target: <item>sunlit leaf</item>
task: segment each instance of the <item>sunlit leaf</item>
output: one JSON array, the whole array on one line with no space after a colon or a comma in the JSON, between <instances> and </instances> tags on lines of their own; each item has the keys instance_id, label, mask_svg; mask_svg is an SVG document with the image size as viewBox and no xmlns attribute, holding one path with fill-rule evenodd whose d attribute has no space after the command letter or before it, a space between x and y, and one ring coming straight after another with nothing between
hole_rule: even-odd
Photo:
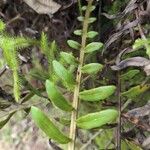
<instances>
[{"instance_id":1,"label":"sunlit leaf","mask_svg":"<svg viewBox=\"0 0 150 150\"><path fill-rule=\"evenodd\" d=\"M62 64L55 60L54 59L53 64L54 71L59 78L64 82L68 84L69 86L73 86L75 83L74 77L73 76Z\"/></svg>"},{"instance_id":2,"label":"sunlit leaf","mask_svg":"<svg viewBox=\"0 0 150 150\"><path fill-rule=\"evenodd\" d=\"M77 64L77 60L76 59L71 53L61 52L60 55L63 60L68 64L73 65Z\"/></svg>"},{"instance_id":3,"label":"sunlit leaf","mask_svg":"<svg viewBox=\"0 0 150 150\"><path fill-rule=\"evenodd\" d=\"M103 65L102 65L98 63L91 63L89 64L88 64L82 67L82 73L92 74L96 74L97 73L103 69Z\"/></svg>"},{"instance_id":4,"label":"sunlit leaf","mask_svg":"<svg viewBox=\"0 0 150 150\"><path fill-rule=\"evenodd\" d=\"M116 110L112 109L106 109L108 110L99 111L101 112L91 113L86 115L78 118L77 121L77 126L84 129L90 129L100 127L104 125L112 123L117 118L118 114L118 112Z\"/></svg>"},{"instance_id":5,"label":"sunlit leaf","mask_svg":"<svg viewBox=\"0 0 150 150\"><path fill-rule=\"evenodd\" d=\"M136 76L140 71L137 69L131 69L133 70L129 70L128 72L121 75L121 79L124 80L129 80Z\"/></svg>"},{"instance_id":6,"label":"sunlit leaf","mask_svg":"<svg viewBox=\"0 0 150 150\"><path fill-rule=\"evenodd\" d=\"M88 21L90 22L88 23L92 23L96 21L97 19L94 17L91 17L91 19L90 17Z\"/></svg>"},{"instance_id":7,"label":"sunlit leaf","mask_svg":"<svg viewBox=\"0 0 150 150\"><path fill-rule=\"evenodd\" d=\"M79 16L78 18L77 16L78 21L84 22L82 21L84 21L84 17L83 16Z\"/></svg>"},{"instance_id":8,"label":"sunlit leaf","mask_svg":"<svg viewBox=\"0 0 150 150\"><path fill-rule=\"evenodd\" d=\"M70 142L70 139L61 133L59 130L53 123L39 108L32 106L31 108L31 112L32 118L37 126L51 139L55 140L57 142L62 144L66 144L66 143Z\"/></svg>"},{"instance_id":9,"label":"sunlit leaf","mask_svg":"<svg viewBox=\"0 0 150 150\"><path fill-rule=\"evenodd\" d=\"M88 44L85 49L85 53L90 53L94 51L100 50L103 46L104 45L100 42L93 42L89 44Z\"/></svg>"},{"instance_id":10,"label":"sunlit leaf","mask_svg":"<svg viewBox=\"0 0 150 150\"><path fill-rule=\"evenodd\" d=\"M88 39L89 38L93 38L98 35L98 32L94 31L89 31L87 34Z\"/></svg>"},{"instance_id":11,"label":"sunlit leaf","mask_svg":"<svg viewBox=\"0 0 150 150\"><path fill-rule=\"evenodd\" d=\"M72 105L70 104L69 103L64 97L58 90L56 86L55 87L54 83L49 80L46 80L46 85L45 83L46 89L48 96L55 106L56 106L61 109L65 111L72 111L73 109Z\"/></svg>"},{"instance_id":12,"label":"sunlit leaf","mask_svg":"<svg viewBox=\"0 0 150 150\"><path fill-rule=\"evenodd\" d=\"M88 90L87 90L80 92L79 97L81 99L87 101L96 101L103 100L107 98L113 94L115 92L116 88L114 85L111 85L107 86L103 86L96 88Z\"/></svg>"},{"instance_id":13,"label":"sunlit leaf","mask_svg":"<svg viewBox=\"0 0 150 150\"><path fill-rule=\"evenodd\" d=\"M96 8L95 6L91 6L89 10L92 11ZM82 9L84 12L87 8L87 6L83 6Z\"/></svg>"},{"instance_id":14,"label":"sunlit leaf","mask_svg":"<svg viewBox=\"0 0 150 150\"><path fill-rule=\"evenodd\" d=\"M73 40L68 40L67 42L70 47L74 49L79 50L81 46L79 43Z\"/></svg>"},{"instance_id":15,"label":"sunlit leaf","mask_svg":"<svg viewBox=\"0 0 150 150\"><path fill-rule=\"evenodd\" d=\"M147 85L139 85L131 88L127 91L122 93L122 96L124 96L128 98L134 98L145 92L150 89L150 85L146 84Z\"/></svg>"},{"instance_id":16,"label":"sunlit leaf","mask_svg":"<svg viewBox=\"0 0 150 150\"><path fill-rule=\"evenodd\" d=\"M145 44L150 44L150 39L137 39L133 45L133 49L139 49L143 47L144 47Z\"/></svg>"},{"instance_id":17,"label":"sunlit leaf","mask_svg":"<svg viewBox=\"0 0 150 150\"><path fill-rule=\"evenodd\" d=\"M75 30L74 33L76 35L81 36L82 34L82 30Z\"/></svg>"}]
</instances>

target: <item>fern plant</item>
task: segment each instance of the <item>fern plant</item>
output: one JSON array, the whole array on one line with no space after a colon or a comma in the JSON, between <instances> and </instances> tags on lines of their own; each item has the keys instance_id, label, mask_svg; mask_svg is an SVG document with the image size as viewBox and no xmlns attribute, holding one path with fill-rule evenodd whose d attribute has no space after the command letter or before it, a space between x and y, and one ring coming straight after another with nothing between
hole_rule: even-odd
<instances>
[{"instance_id":1,"label":"fern plant","mask_svg":"<svg viewBox=\"0 0 150 150\"><path fill-rule=\"evenodd\" d=\"M92 62L87 64L86 57L91 57L102 49L103 45L101 42L90 42L98 33L95 31L89 31L89 25L95 21L96 21L96 17L90 17L91 12L96 8L93 4L93 0L89 0L87 6L83 6L82 9L84 16L79 16L78 19L81 23L83 28L74 31L74 34L80 38L80 42L72 40L66 41L71 48L79 51L79 58L74 57L72 53L61 52L59 57L55 58L54 55L54 51L49 46L46 35L42 32L41 41L41 47L42 51L45 55L48 60L49 68L49 78L46 82L45 85L48 96L50 100L56 108L70 113L71 116L70 121L70 132L69 137L60 132L56 126L52 122L39 108L35 107L31 107L32 118L39 127L46 133L49 138L54 140L59 143L64 144L68 143L68 150L72 150L75 149L76 130L77 128L88 129L98 128L105 125L113 122L117 118L118 112L114 109L108 109L101 111L91 113L81 116L80 111L80 107L79 103L82 103L82 101L89 102L96 102L101 101L106 99L110 96L115 93L116 87L113 85L107 85L97 86L91 89L85 90L83 81L86 81L86 78L91 77L91 79L95 79L92 77L101 71L102 71L103 65L96 62ZM66 93L73 95L73 98L69 100L65 97L60 89L62 89L62 86Z\"/></svg>"},{"instance_id":2,"label":"fern plant","mask_svg":"<svg viewBox=\"0 0 150 150\"><path fill-rule=\"evenodd\" d=\"M21 82L19 75L19 65L18 50L28 47L31 43L31 40L28 39L23 37L18 37L7 35L9 34L5 32L5 25L0 19L0 47L3 51L3 55L6 62L9 68L12 70L13 74L13 78L14 82L13 87L14 99L15 97L16 102L18 102L20 98Z\"/></svg>"},{"instance_id":3,"label":"fern plant","mask_svg":"<svg viewBox=\"0 0 150 150\"><path fill-rule=\"evenodd\" d=\"M74 150L76 146L76 142L77 128L80 128L84 130L90 130L94 128L100 128L105 125L113 123L116 119L118 114L117 110L113 109L107 109L101 110L101 108L95 109L98 110L91 113L84 111L83 113L82 108L85 103L91 103L90 105L97 103L106 99L115 93L116 89L115 85L109 85L106 83L100 84L96 79L97 74L101 72L104 66L96 61L95 59L91 59L95 54L99 53L103 46L102 42L99 42L92 40L99 34L95 31L91 31L89 27L92 23L96 21L96 17L91 17L91 14L95 7L93 4L94 0L89 0L87 6L80 7L83 15L85 16L80 16L76 19L82 24L82 29L78 29L74 31L74 35L78 36L79 41L75 41L71 39L67 41L68 45L73 49L78 52L79 58L75 57L73 53L61 51L58 55L57 47L55 42L50 43L45 33L41 33L41 38L37 45L41 50L47 60L48 64L48 68L47 70L48 76L43 75L45 72L36 72L36 76L38 79L42 78L42 82L45 81L45 88L47 93L48 99L52 103L54 107L63 111L70 115L69 124L70 122L70 129L68 137L63 133L58 128L53 121L54 118L49 119L45 113L37 107L33 106L31 108L31 115L38 127L42 129L49 138L61 144L68 144L68 150ZM32 45L35 42L23 37L14 37L7 35L4 31L5 27L2 22L0 28L1 29L0 46L3 50L3 54L6 61L8 65L11 69L13 73L14 83L14 96L17 102L20 98L20 86L21 84L19 74L19 67L18 50ZM84 87L88 79L90 79L89 83L93 83L88 88L88 89ZM37 95L40 95L37 90L34 90ZM11 116L7 116L9 117L4 121L7 122ZM64 95L73 95L69 98ZM21 103L27 102L24 99Z\"/></svg>"}]
</instances>

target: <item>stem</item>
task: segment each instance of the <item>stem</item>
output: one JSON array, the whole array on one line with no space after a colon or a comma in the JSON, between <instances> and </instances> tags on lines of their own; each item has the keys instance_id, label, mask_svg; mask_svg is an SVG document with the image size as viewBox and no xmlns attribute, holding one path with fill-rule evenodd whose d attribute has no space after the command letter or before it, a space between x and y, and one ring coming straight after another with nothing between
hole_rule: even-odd
<instances>
[{"instance_id":1,"label":"stem","mask_svg":"<svg viewBox=\"0 0 150 150\"><path fill-rule=\"evenodd\" d=\"M71 118L70 130L70 134L69 136L72 140L68 145L68 150L74 150L75 148L76 131L76 121L78 113L79 94L80 88L81 78L82 76L81 69L83 65L84 61L84 52L86 45L87 38L88 26L88 22L90 15L90 8L92 4L93 0L89 0L88 3L87 9L85 14L85 18L83 24L83 32L81 46L80 52L79 65L77 70L76 81L75 90L74 88L73 104L72 104L75 109L75 110L72 111Z\"/></svg>"},{"instance_id":2,"label":"stem","mask_svg":"<svg viewBox=\"0 0 150 150\"><path fill-rule=\"evenodd\" d=\"M117 135L117 150L121 150L121 85L120 76L120 72L118 72L118 88L117 92L118 102L118 107L119 115L118 120Z\"/></svg>"}]
</instances>

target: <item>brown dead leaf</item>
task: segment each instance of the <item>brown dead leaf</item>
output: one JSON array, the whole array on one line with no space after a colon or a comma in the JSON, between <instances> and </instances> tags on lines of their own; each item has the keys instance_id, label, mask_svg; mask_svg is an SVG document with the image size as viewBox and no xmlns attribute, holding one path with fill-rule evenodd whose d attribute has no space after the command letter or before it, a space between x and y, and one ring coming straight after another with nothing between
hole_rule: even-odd
<instances>
[{"instance_id":1,"label":"brown dead leaf","mask_svg":"<svg viewBox=\"0 0 150 150\"><path fill-rule=\"evenodd\" d=\"M61 5L57 3L52 0L24 0L24 2L28 5L34 10L38 13L41 14L53 14L55 13L60 9Z\"/></svg>"},{"instance_id":2,"label":"brown dead leaf","mask_svg":"<svg viewBox=\"0 0 150 150\"><path fill-rule=\"evenodd\" d=\"M121 70L128 67L132 66L141 67L143 68L147 75L148 77L150 74L150 60L147 59L143 57L132 57L134 58L129 58L122 61L115 65L110 68L113 70L117 70L115 71Z\"/></svg>"}]
</instances>

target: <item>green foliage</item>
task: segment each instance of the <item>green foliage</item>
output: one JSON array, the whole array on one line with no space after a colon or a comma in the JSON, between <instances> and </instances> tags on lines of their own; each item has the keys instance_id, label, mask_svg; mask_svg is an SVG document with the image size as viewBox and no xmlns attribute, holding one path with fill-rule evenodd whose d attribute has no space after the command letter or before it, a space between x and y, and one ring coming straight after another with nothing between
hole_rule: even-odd
<instances>
[{"instance_id":1,"label":"green foliage","mask_svg":"<svg viewBox=\"0 0 150 150\"><path fill-rule=\"evenodd\" d=\"M3 127L10 119L14 114L16 112L14 112L12 113L5 118L5 119L0 121L0 129L3 128Z\"/></svg>"},{"instance_id":2,"label":"green foliage","mask_svg":"<svg viewBox=\"0 0 150 150\"><path fill-rule=\"evenodd\" d=\"M68 87L71 89L74 87L75 81L73 76L62 64L55 60L54 59L53 64L54 71L56 74L67 86Z\"/></svg>"},{"instance_id":3,"label":"green foliage","mask_svg":"<svg viewBox=\"0 0 150 150\"><path fill-rule=\"evenodd\" d=\"M88 39L89 38L93 38L98 35L98 32L94 31L89 31L87 34Z\"/></svg>"},{"instance_id":4,"label":"green foliage","mask_svg":"<svg viewBox=\"0 0 150 150\"><path fill-rule=\"evenodd\" d=\"M100 127L104 125L112 123L117 117L118 116L118 112L115 110L111 109L107 109L99 112L93 113L91 113L86 115L78 118L77 121L77 126L84 129L90 129Z\"/></svg>"},{"instance_id":5,"label":"green foliage","mask_svg":"<svg viewBox=\"0 0 150 150\"><path fill-rule=\"evenodd\" d=\"M43 111L32 105L25 108L31 107L31 116L37 126L51 139L61 144L65 144L70 142L71 146L76 142L72 137L71 133L72 134L76 135L76 126L85 129L101 128L106 125L112 123L117 120L118 114L117 110L111 109L107 109L100 111L101 107L100 109L97 105L98 111L92 113L88 111L83 112L82 108L84 104L86 108L86 105L81 102L81 108L78 104L78 100L84 100L84 103L90 103L91 107L95 107L95 101L107 100L110 96L114 94L116 90L116 86L112 85L107 85L107 82L103 82L103 86L100 86L96 79L96 75L101 72L104 67L104 65L91 60L85 60L88 55L99 53L103 46L102 42L95 42L93 39L99 34L95 31L90 31L89 25L97 20L95 17L90 17L91 12L96 8L92 5L92 1L88 1L88 6L81 7L84 15L77 18L83 25L82 29L78 29L74 31L74 34L81 38L76 41L71 39L66 42L72 48L78 51L72 53L70 52L58 52L56 42L54 41L50 43L46 34L42 31L40 40L32 40L27 38L21 37L10 36L5 34L0 35L0 46L3 50L3 54L6 61L8 65L13 72L14 84L14 96L17 102L20 98L21 92L21 79L19 69L19 58L18 60L19 49L25 48L34 45L38 46L45 57L48 64L46 70L39 62L33 59L33 64L35 63L37 66L31 71L29 76L32 75L33 79L39 80L44 86L41 90L34 88L26 79L22 80L31 93L24 98L22 102L21 106L31 98L34 94L40 96L40 98L45 98L49 99L52 104L57 107L56 110L60 109L61 112L65 111L71 115L72 114L71 118L63 117L63 122L61 117L57 118L61 123L62 121L65 128L69 123L71 124L70 131L70 136L69 138L64 135L52 121L55 116L53 116L51 120L47 116ZM85 90L86 80L90 75L89 81L90 83L89 90ZM77 113L79 114L85 114L85 115L76 119ZM0 30L3 31L6 27L0 24ZM11 116L8 116L4 124L9 120ZM41 92L45 92L48 94L46 96ZM27 111L26 110L23 106L23 110ZM76 57L78 52L78 58Z\"/></svg>"},{"instance_id":6,"label":"green foliage","mask_svg":"<svg viewBox=\"0 0 150 150\"><path fill-rule=\"evenodd\" d=\"M111 85L107 86L103 86L96 88L88 90L87 90L80 92L80 96L79 94L80 99L87 101L95 101L104 100L110 96L115 92L116 88L114 85Z\"/></svg>"},{"instance_id":7,"label":"green foliage","mask_svg":"<svg viewBox=\"0 0 150 150\"><path fill-rule=\"evenodd\" d=\"M137 39L133 45L133 49L139 49L145 47L146 48L146 52L150 59L150 39L146 38L148 39Z\"/></svg>"},{"instance_id":8,"label":"green foliage","mask_svg":"<svg viewBox=\"0 0 150 150\"><path fill-rule=\"evenodd\" d=\"M74 56L70 53L62 52L60 52L60 56L63 61L68 64L72 65L76 65L78 62Z\"/></svg>"},{"instance_id":9,"label":"green foliage","mask_svg":"<svg viewBox=\"0 0 150 150\"><path fill-rule=\"evenodd\" d=\"M89 8L91 12L97 7L94 6L92 6ZM86 11L87 7L88 6L83 6L82 9L84 11Z\"/></svg>"},{"instance_id":10,"label":"green foliage","mask_svg":"<svg viewBox=\"0 0 150 150\"><path fill-rule=\"evenodd\" d=\"M40 45L42 53L44 54L47 59L48 63L48 72L50 77L50 74L54 73L53 72L52 67L53 69L52 65L52 61L53 61L55 57L54 58L54 53L55 53L57 48L56 43L54 40L52 43L50 43L48 42L48 38L46 34L43 32L42 32L40 41Z\"/></svg>"},{"instance_id":11,"label":"green foliage","mask_svg":"<svg viewBox=\"0 0 150 150\"><path fill-rule=\"evenodd\" d=\"M2 48L3 52L3 56L5 60L6 61L8 66L9 66L13 73L14 85L13 84L14 90L14 96L16 101L18 102L20 98L21 82L19 76L19 65L18 50L23 49L21 48L25 48L29 46L30 46L31 42L32 41L27 38L21 37L17 37L8 35L3 32L0 36L0 48ZM1 26L1 30L2 32L5 28L4 22L0 21Z\"/></svg>"},{"instance_id":12,"label":"green foliage","mask_svg":"<svg viewBox=\"0 0 150 150\"><path fill-rule=\"evenodd\" d=\"M79 16L78 18L77 16L78 21L83 22L84 21L84 17L83 16Z\"/></svg>"},{"instance_id":13,"label":"green foliage","mask_svg":"<svg viewBox=\"0 0 150 150\"><path fill-rule=\"evenodd\" d=\"M104 66L98 63L91 63L89 64L88 64L82 67L82 73L91 74L95 74L99 72L100 71L102 71L103 67Z\"/></svg>"},{"instance_id":14,"label":"green foliage","mask_svg":"<svg viewBox=\"0 0 150 150\"><path fill-rule=\"evenodd\" d=\"M100 50L101 47L102 49L103 44L100 42L93 42L89 44L85 47L85 53L91 53L95 51Z\"/></svg>"},{"instance_id":15,"label":"green foliage","mask_svg":"<svg viewBox=\"0 0 150 150\"><path fill-rule=\"evenodd\" d=\"M54 140L58 142L58 143L65 144L69 142L70 140L69 138L62 134L52 122L41 110L36 107L32 106L31 109L32 118L35 122L38 127L43 130L43 131L49 138Z\"/></svg>"},{"instance_id":16,"label":"green foliage","mask_svg":"<svg viewBox=\"0 0 150 150\"><path fill-rule=\"evenodd\" d=\"M46 89L48 96L50 99L54 104L56 106L61 109L65 111L72 111L73 109L73 108L67 101L63 96L57 89L57 87L55 87L54 83L49 80L46 80Z\"/></svg>"},{"instance_id":17,"label":"green foliage","mask_svg":"<svg viewBox=\"0 0 150 150\"><path fill-rule=\"evenodd\" d=\"M134 77L139 73L141 72L137 69L131 69L133 70L129 70L128 72L121 75L121 79L124 80L130 80Z\"/></svg>"},{"instance_id":18,"label":"green foliage","mask_svg":"<svg viewBox=\"0 0 150 150\"><path fill-rule=\"evenodd\" d=\"M131 150L142 150L142 148L141 148L133 142L127 140L123 140L125 141L122 141L121 145L121 149L124 150L130 149Z\"/></svg>"},{"instance_id":19,"label":"green foliage","mask_svg":"<svg viewBox=\"0 0 150 150\"><path fill-rule=\"evenodd\" d=\"M73 40L68 40L67 42L70 47L74 49L79 50L81 46L79 43Z\"/></svg>"},{"instance_id":20,"label":"green foliage","mask_svg":"<svg viewBox=\"0 0 150 150\"><path fill-rule=\"evenodd\" d=\"M6 27L5 23L1 20L0 21L0 32L3 32L4 31Z\"/></svg>"},{"instance_id":21,"label":"green foliage","mask_svg":"<svg viewBox=\"0 0 150 150\"><path fill-rule=\"evenodd\" d=\"M88 22L91 23L95 22L97 19L94 17L90 17L92 18L89 18Z\"/></svg>"},{"instance_id":22,"label":"green foliage","mask_svg":"<svg viewBox=\"0 0 150 150\"><path fill-rule=\"evenodd\" d=\"M82 30L75 30L74 33L76 35L81 36L82 34Z\"/></svg>"},{"instance_id":23,"label":"green foliage","mask_svg":"<svg viewBox=\"0 0 150 150\"><path fill-rule=\"evenodd\" d=\"M122 95L123 96L127 97L128 98L134 98L140 95L146 91L150 89L150 85L138 85L134 87L133 87L127 91L123 92Z\"/></svg>"},{"instance_id":24,"label":"green foliage","mask_svg":"<svg viewBox=\"0 0 150 150\"><path fill-rule=\"evenodd\" d=\"M95 142L99 149L106 149L106 148L110 149L114 149L114 145L115 146L112 142L109 146L108 144L108 140L109 141L113 140L111 138L113 135L113 129L106 129L104 130L103 130L102 134L101 134L95 138L94 142Z\"/></svg>"}]
</instances>

